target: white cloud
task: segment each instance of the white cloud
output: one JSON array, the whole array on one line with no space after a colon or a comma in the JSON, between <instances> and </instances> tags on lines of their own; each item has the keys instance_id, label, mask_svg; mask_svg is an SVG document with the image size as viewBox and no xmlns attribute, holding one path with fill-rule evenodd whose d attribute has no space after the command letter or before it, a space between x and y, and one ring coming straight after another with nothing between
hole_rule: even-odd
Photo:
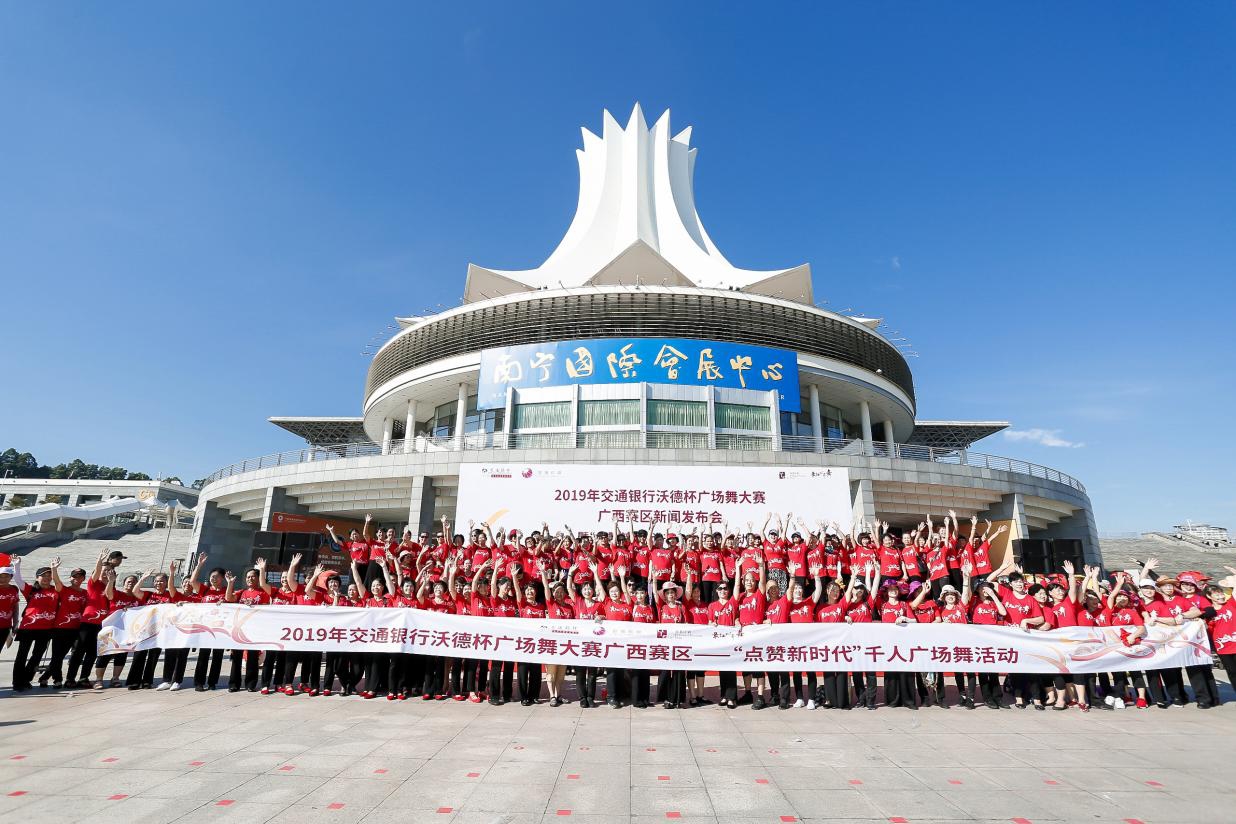
<instances>
[{"instance_id":1,"label":"white cloud","mask_svg":"<svg viewBox=\"0 0 1236 824\"><path fill-rule=\"evenodd\" d=\"M1069 441L1059 436L1060 430L1056 429L1051 430L1039 428L1032 428L1024 430L1004 430L1003 435L1007 440L1016 441L1026 441L1048 447L1071 448L1082 448L1085 443Z\"/></svg>"},{"instance_id":2,"label":"white cloud","mask_svg":"<svg viewBox=\"0 0 1236 824\"><path fill-rule=\"evenodd\" d=\"M893 256L891 260L891 268L896 271L901 269L901 264L899 256Z\"/></svg>"}]
</instances>

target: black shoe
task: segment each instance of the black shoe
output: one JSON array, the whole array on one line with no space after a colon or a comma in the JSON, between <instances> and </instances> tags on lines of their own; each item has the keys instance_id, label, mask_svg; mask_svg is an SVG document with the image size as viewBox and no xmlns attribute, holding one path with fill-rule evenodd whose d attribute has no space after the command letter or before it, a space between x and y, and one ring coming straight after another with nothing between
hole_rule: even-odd
<instances>
[{"instance_id":1,"label":"black shoe","mask_svg":"<svg viewBox=\"0 0 1236 824\"><path fill-rule=\"evenodd\" d=\"M127 689L131 691L136 691L141 689L141 684L130 684L132 685L127 685ZM40 686L45 686L44 684Z\"/></svg>"},{"instance_id":2,"label":"black shoe","mask_svg":"<svg viewBox=\"0 0 1236 824\"><path fill-rule=\"evenodd\" d=\"M1043 704L1039 703L1035 703L1033 706L1036 711L1043 711L1045 710L1045 706Z\"/></svg>"},{"instance_id":3,"label":"black shoe","mask_svg":"<svg viewBox=\"0 0 1236 824\"><path fill-rule=\"evenodd\" d=\"M752 703L753 709L760 710L766 707L766 703L762 696L755 696Z\"/></svg>"},{"instance_id":4,"label":"black shoe","mask_svg":"<svg viewBox=\"0 0 1236 824\"><path fill-rule=\"evenodd\" d=\"M635 707L639 709L645 709L649 706L648 702L644 701L639 701L634 704Z\"/></svg>"},{"instance_id":5,"label":"black shoe","mask_svg":"<svg viewBox=\"0 0 1236 824\"><path fill-rule=\"evenodd\" d=\"M240 691L240 687L238 686L229 686L228 688L228 692L231 693L235 693Z\"/></svg>"},{"instance_id":6,"label":"black shoe","mask_svg":"<svg viewBox=\"0 0 1236 824\"><path fill-rule=\"evenodd\" d=\"M737 709L737 702L731 700L724 703L727 709Z\"/></svg>"},{"instance_id":7,"label":"black shoe","mask_svg":"<svg viewBox=\"0 0 1236 824\"><path fill-rule=\"evenodd\" d=\"M197 685L193 688L198 692L206 692L208 688L204 685Z\"/></svg>"},{"instance_id":8,"label":"black shoe","mask_svg":"<svg viewBox=\"0 0 1236 824\"><path fill-rule=\"evenodd\" d=\"M788 710L791 705L787 702L780 702L778 706L780 710Z\"/></svg>"},{"instance_id":9,"label":"black shoe","mask_svg":"<svg viewBox=\"0 0 1236 824\"><path fill-rule=\"evenodd\" d=\"M988 700L984 702L986 707L990 709L997 710L1002 709L998 701L992 700Z\"/></svg>"},{"instance_id":10,"label":"black shoe","mask_svg":"<svg viewBox=\"0 0 1236 824\"><path fill-rule=\"evenodd\" d=\"M1197 709L1211 709L1213 705L1210 703L1197 702Z\"/></svg>"},{"instance_id":11,"label":"black shoe","mask_svg":"<svg viewBox=\"0 0 1236 824\"><path fill-rule=\"evenodd\" d=\"M521 699L521 705L526 707L528 706L532 706L533 702L529 699Z\"/></svg>"},{"instance_id":12,"label":"black shoe","mask_svg":"<svg viewBox=\"0 0 1236 824\"><path fill-rule=\"evenodd\" d=\"M737 700L737 705L745 705L753 703L753 697L752 692L748 691Z\"/></svg>"},{"instance_id":13,"label":"black shoe","mask_svg":"<svg viewBox=\"0 0 1236 824\"><path fill-rule=\"evenodd\" d=\"M621 705L619 702L612 700L608 700L608 704L611 708L616 710L621 709Z\"/></svg>"},{"instance_id":14,"label":"black shoe","mask_svg":"<svg viewBox=\"0 0 1236 824\"><path fill-rule=\"evenodd\" d=\"M873 711L877 709L876 705L874 704L868 704L866 707L867 710Z\"/></svg>"}]
</instances>

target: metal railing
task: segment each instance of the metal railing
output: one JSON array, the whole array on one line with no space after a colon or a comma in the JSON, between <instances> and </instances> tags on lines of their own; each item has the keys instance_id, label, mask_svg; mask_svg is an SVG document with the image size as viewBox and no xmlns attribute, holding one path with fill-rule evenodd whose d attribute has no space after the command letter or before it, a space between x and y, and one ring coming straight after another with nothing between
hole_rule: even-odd
<instances>
[{"instance_id":1,"label":"metal railing","mask_svg":"<svg viewBox=\"0 0 1236 824\"><path fill-rule=\"evenodd\" d=\"M958 449L864 440L763 434L738 435L717 433L714 437L715 448L730 451L780 451L846 455L951 464L1018 473L1063 484L1085 493L1085 486L1076 478L1052 468L1017 459ZM605 432L613 437L609 442L597 437L598 433L467 433L462 438L418 436L412 440L408 452L419 453L512 449L583 448L644 449L644 432ZM219 469L205 479L205 485L239 474L287 465L382 455L384 450L377 444L367 442L314 446L245 460ZM405 440L393 440L389 449L390 454L405 453Z\"/></svg>"}]
</instances>

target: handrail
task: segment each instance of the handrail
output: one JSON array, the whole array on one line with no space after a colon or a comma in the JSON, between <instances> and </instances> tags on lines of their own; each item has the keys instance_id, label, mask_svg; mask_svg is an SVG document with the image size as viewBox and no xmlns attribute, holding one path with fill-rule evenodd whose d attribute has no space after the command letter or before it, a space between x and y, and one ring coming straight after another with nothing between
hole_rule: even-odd
<instances>
[{"instance_id":1,"label":"handrail","mask_svg":"<svg viewBox=\"0 0 1236 824\"><path fill-rule=\"evenodd\" d=\"M1018 459L958 449L857 439L840 439L798 435L794 436L755 433L739 435L714 434L716 448L732 451L769 451L808 452L920 461L969 466L1023 474L1067 485L1084 493L1086 488L1079 480L1058 470ZM463 438L418 436L413 439L409 452L418 453L533 448L571 448L576 445L581 447L624 449L644 448L644 433L632 431L608 433L544 433L531 434L509 433L467 433ZM204 487L237 474L285 465L383 455L383 448L371 441L345 444L319 445L249 459L221 468L206 478ZM393 440L388 450L390 454L404 453L405 440ZM706 445L708 434L684 434L684 448L691 448L690 438L701 439ZM611 442L596 438L598 434L615 435Z\"/></svg>"}]
</instances>

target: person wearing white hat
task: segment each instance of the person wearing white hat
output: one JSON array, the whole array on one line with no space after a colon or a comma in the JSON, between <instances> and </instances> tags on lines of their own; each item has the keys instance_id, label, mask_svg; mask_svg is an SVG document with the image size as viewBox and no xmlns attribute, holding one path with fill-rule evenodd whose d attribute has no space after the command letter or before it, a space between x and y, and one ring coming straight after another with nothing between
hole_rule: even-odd
<instances>
[{"instance_id":1,"label":"person wearing white hat","mask_svg":"<svg viewBox=\"0 0 1236 824\"><path fill-rule=\"evenodd\" d=\"M658 612L658 624L680 624L689 622L687 610L679 599L680 589L674 581L665 581L656 592ZM662 670L658 678L657 691L657 700L663 702L664 709L686 708L684 672L680 670Z\"/></svg>"}]
</instances>

